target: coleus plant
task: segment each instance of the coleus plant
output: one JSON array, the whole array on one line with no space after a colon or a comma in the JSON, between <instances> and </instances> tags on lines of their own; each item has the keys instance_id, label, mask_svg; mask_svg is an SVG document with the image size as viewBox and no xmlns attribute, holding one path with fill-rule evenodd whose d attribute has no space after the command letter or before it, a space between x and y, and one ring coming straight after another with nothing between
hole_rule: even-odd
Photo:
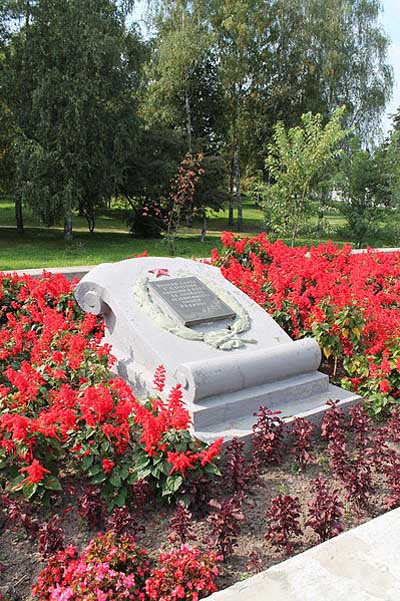
<instances>
[{"instance_id":1,"label":"coleus plant","mask_svg":"<svg viewBox=\"0 0 400 601\"><path fill-rule=\"evenodd\" d=\"M268 524L265 535L265 540L271 542L274 546L284 549L287 555L290 555L293 549L295 536L301 536L303 532L300 523L300 503L299 498L289 495L281 495L272 499L271 503L266 515Z\"/></svg>"}]
</instances>

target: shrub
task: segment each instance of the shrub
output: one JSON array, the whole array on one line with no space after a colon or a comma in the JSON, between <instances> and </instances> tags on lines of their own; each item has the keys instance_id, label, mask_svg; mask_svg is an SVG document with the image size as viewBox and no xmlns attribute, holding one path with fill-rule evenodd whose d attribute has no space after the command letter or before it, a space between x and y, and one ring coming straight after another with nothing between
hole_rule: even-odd
<instances>
[{"instance_id":1,"label":"shrub","mask_svg":"<svg viewBox=\"0 0 400 601\"><path fill-rule=\"evenodd\" d=\"M312 500L308 501L308 519L304 525L311 527L318 536L321 542L336 536L343 531L344 527L343 522L343 515L344 513L343 504L340 500L338 489L331 489L327 481L321 478L317 478L312 484L316 494Z\"/></svg>"},{"instance_id":2,"label":"shrub","mask_svg":"<svg viewBox=\"0 0 400 601\"><path fill-rule=\"evenodd\" d=\"M283 548L288 556L293 551L293 537L302 535L302 531L299 520L300 516L300 505L299 498L288 495L282 495L272 499L270 507L267 512L266 516L268 521L268 525L265 535L265 540L269 541L278 548Z\"/></svg>"}]
</instances>

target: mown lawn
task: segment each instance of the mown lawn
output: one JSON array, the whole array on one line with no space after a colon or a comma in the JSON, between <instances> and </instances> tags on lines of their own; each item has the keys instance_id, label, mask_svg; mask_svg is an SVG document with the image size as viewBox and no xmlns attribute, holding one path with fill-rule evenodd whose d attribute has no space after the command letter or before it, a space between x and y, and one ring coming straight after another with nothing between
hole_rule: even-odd
<instances>
[{"instance_id":1,"label":"mown lawn","mask_svg":"<svg viewBox=\"0 0 400 601\"><path fill-rule=\"evenodd\" d=\"M19 235L15 228L14 206L12 201L2 199L0 203L0 270L22 269L27 268L84 265L92 265L104 262L114 262L141 253L145 250L152 256L169 256L169 248L165 239L136 239L128 233L123 211L119 208L112 209L97 217L95 233L89 234L85 218L74 216L74 240L68 244L63 239L62 224L49 228L41 226L33 217L28 210L24 210L25 235ZM227 210L209 215L207 239L203 244L200 239L200 226L196 223L193 228L182 227L179 232L179 237L176 243L176 254L185 257L202 257L209 256L211 249L220 246L220 232L231 228L227 226ZM254 235L264 230L263 212L249 201L244 202L243 235ZM339 215L332 215L329 219L332 232L325 237L340 243L347 241L335 234L335 229L344 225L344 219ZM316 244L321 240L314 238L300 238L298 244ZM372 246L385 246L384 242L376 239L369 242Z\"/></svg>"}]
</instances>

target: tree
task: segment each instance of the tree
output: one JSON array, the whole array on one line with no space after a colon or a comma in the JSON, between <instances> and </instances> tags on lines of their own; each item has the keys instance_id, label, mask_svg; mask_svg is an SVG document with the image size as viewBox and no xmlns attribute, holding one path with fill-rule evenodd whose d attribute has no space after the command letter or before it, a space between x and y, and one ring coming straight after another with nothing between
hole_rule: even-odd
<instances>
[{"instance_id":1,"label":"tree","mask_svg":"<svg viewBox=\"0 0 400 601\"><path fill-rule=\"evenodd\" d=\"M346 105L345 125L353 128L364 144L371 144L379 132L381 117L393 89L393 73L387 59L389 41L379 22L381 3L377 0L278 0L264 3L268 7L267 18L260 20L260 15L254 16L254 20L258 19L260 27L257 45L257 57L262 59L253 71L251 83L247 82L244 108L242 112L242 134L241 155L244 167L252 173L262 170L265 182L270 177L263 163L275 122L281 121L288 127L293 127L299 123L301 115L307 112L320 113L326 122L336 108Z\"/></svg>"},{"instance_id":2,"label":"tree","mask_svg":"<svg viewBox=\"0 0 400 601\"><path fill-rule=\"evenodd\" d=\"M342 188L342 197L341 209L347 220L353 237L359 248L365 243L367 237L377 232L379 228L379 223L385 212L390 211L391 200L389 167L387 151L384 144L373 153L366 149L362 149L359 137L355 137L351 143L350 150L344 158L342 168L343 175Z\"/></svg>"},{"instance_id":3,"label":"tree","mask_svg":"<svg viewBox=\"0 0 400 601\"><path fill-rule=\"evenodd\" d=\"M305 223L310 213L311 199L332 174L337 160L342 153L342 145L350 130L341 128L345 112L345 107L335 110L331 118L324 127L321 114L305 113L301 118L301 125L286 130L282 122L278 122L274 129L273 139L269 147L269 154L266 160L267 167L273 179L273 183L266 190L267 201L264 206L274 228L279 233L284 235L290 234L292 247L295 244L300 224Z\"/></svg>"},{"instance_id":4,"label":"tree","mask_svg":"<svg viewBox=\"0 0 400 601\"><path fill-rule=\"evenodd\" d=\"M16 128L15 152L16 172L15 188L43 222L50 226L59 215L64 215L64 231L66 240L72 238L72 210L79 207L88 219L89 228L93 231L96 208L113 195L124 173L126 154L131 151L137 137L136 94L140 81L141 43L135 32L125 30L124 13L117 3L110 0L64 0L40 0L31 7L28 24L24 23L11 38L6 48L3 75L6 102L11 111Z\"/></svg>"}]
</instances>

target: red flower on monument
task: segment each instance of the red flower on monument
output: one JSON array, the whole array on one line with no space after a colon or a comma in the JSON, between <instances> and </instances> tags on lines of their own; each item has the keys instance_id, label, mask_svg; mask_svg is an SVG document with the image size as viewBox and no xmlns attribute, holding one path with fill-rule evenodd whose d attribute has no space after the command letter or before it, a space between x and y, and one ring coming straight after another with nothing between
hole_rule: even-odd
<instances>
[{"instance_id":1,"label":"red flower on monument","mask_svg":"<svg viewBox=\"0 0 400 601\"><path fill-rule=\"evenodd\" d=\"M153 274L157 277L156 278L164 276L169 276L169 270L164 268L161 268L157 269L149 270L148 272Z\"/></svg>"},{"instance_id":2,"label":"red flower on monument","mask_svg":"<svg viewBox=\"0 0 400 601\"><path fill-rule=\"evenodd\" d=\"M34 459L31 465L27 467L19 469L19 473L27 472L27 478L23 481L29 484L36 484L43 480L46 473L49 474L50 472L49 470L43 467L37 459Z\"/></svg>"}]
</instances>

